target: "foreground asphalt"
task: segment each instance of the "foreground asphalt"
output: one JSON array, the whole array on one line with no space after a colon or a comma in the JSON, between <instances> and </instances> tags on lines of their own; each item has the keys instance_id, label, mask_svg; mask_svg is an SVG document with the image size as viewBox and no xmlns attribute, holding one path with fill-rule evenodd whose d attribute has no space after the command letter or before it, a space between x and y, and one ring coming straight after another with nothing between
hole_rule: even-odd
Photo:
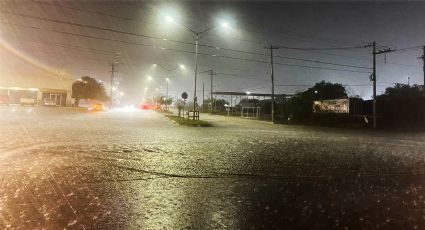
<instances>
[{"instance_id":1,"label":"foreground asphalt","mask_svg":"<svg viewBox=\"0 0 425 230\"><path fill-rule=\"evenodd\" d=\"M192 128L176 126L159 113L151 111L115 111L91 113L69 108L42 108L2 106L0 112L0 229L287 229L291 228L306 229L423 229L425 225L424 134L391 133L280 125L275 125L265 122L219 116L200 115L215 125L209 128Z\"/></svg>"}]
</instances>

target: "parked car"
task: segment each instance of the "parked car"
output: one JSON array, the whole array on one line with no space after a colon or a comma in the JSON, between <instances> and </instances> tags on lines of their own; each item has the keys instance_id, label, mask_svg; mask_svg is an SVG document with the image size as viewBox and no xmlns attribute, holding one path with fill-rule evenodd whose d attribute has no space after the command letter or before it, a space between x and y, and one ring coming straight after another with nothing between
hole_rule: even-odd
<instances>
[{"instance_id":1,"label":"parked car","mask_svg":"<svg viewBox=\"0 0 425 230\"><path fill-rule=\"evenodd\" d=\"M6 94L0 94L0 104L9 105L9 96Z\"/></svg>"},{"instance_id":2,"label":"parked car","mask_svg":"<svg viewBox=\"0 0 425 230\"><path fill-rule=\"evenodd\" d=\"M43 105L46 106L55 106L57 105L55 100L50 98L45 98L43 101Z\"/></svg>"},{"instance_id":3,"label":"parked car","mask_svg":"<svg viewBox=\"0 0 425 230\"><path fill-rule=\"evenodd\" d=\"M20 100L20 105L23 106L28 105L35 106L36 102L36 99L35 98L27 97L23 96L25 97L21 97Z\"/></svg>"}]
</instances>

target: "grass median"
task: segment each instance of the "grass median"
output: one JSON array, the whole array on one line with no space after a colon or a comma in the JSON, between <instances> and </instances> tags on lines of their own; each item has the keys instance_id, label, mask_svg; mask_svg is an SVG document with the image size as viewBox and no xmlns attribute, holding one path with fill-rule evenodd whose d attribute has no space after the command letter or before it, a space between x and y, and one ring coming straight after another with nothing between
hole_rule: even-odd
<instances>
[{"instance_id":1,"label":"grass median","mask_svg":"<svg viewBox=\"0 0 425 230\"><path fill-rule=\"evenodd\" d=\"M212 124L206 121L198 120L194 120L180 117L173 115L165 115L166 117L180 125L194 127L212 127Z\"/></svg>"}]
</instances>

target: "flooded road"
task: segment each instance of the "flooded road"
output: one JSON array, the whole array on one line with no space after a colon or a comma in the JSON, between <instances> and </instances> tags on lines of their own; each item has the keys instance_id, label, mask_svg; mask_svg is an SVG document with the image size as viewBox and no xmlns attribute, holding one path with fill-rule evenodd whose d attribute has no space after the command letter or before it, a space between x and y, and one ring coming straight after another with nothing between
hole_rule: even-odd
<instances>
[{"instance_id":1,"label":"flooded road","mask_svg":"<svg viewBox=\"0 0 425 230\"><path fill-rule=\"evenodd\" d=\"M298 126L274 125L265 122L206 115L202 117L215 125L210 128L188 128L175 125L160 114L150 111L118 111L91 113L69 108L42 108L2 106L0 112L0 229L282 229L287 228L384 229L393 228L422 229L425 225L424 134L396 134Z\"/></svg>"}]
</instances>

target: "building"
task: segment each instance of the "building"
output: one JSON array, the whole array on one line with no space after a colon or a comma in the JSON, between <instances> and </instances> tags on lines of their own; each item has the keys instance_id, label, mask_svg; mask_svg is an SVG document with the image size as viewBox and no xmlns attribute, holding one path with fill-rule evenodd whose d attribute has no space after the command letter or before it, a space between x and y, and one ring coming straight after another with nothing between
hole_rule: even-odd
<instances>
[{"instance_id":1,"label":"building","mask_svg":"<svg viewBox=\"0 0 425 230\"><path fill-rule=\"evenodd\" d=\"M8 98L10 104L19 104L21 97L28 97L36 99L37 104L41 105L44 99L48 98L54 100L57 106L70 106L72 102L71 97L71 93L73 78L62 70L54 69L44 64L39 62L28 55L17 50L11 46L3 42L0 42L0 95Z\"/></svg>"}]
</instances>

